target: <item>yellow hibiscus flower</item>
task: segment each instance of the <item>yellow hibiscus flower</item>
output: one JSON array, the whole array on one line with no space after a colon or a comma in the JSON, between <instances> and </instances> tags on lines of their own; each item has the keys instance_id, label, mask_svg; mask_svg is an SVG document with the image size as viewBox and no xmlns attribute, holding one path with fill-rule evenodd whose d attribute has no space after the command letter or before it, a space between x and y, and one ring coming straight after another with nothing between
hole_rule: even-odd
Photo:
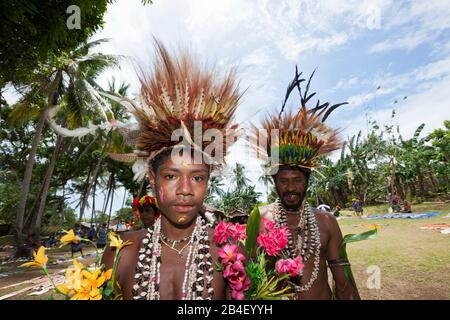
<instances>
[{"instance_id":1,"label":"yellow hibiscus flower","mask_svg":"<svg viewBox=\"0 0 450 320\"><path fill-rule=\"evenodd\" d=\"M109 234L110 243L110 247L115 247L119 250L120 250L124 247L132 244L132 242L128 240L125 242L118 236L115 233L111 232Z\"/></svg>"},{"instance_id":2,"label":"yellow hibiscus flower","mask_svg":"<svg viewBox=\"0 0 450 320\"><path fill-rule=\"evenodd\" d=\"M38 249L37 253L34 251L33 250L34 261L25 263L19 266L22 267L45 267L47 262L48 262L48 258L49 257L45 256L45 248L46 247L42 246Z\"/></svg>"},{"instance_id":3,"label":"yellow hibiscus flower","mask_svg":"<svg viewBox=\"0 0 450 320\"><path fill-rule=\"evenodd\" d=\"M75 235L73 230L72 229L68 231L63 231L67 233L62 238L61 236L60 243L61 243L60 247L62 247L66 245L71 243L75 243L75 244L79 242L79 240L78 236Z\"/></svg>"},{"instance_id":4,"label":"yellow hibiscus flower","mask_svg":"<svg viewBox=\"0 0 450 320\"><path fill-rule=\"evenodd\" d=\"M75 288L76 293L70 300L102 300L102 295L100 289L104 283L106 279L104 273L101 273L100 269L95 269L92 273L87 270L83 270L81 273L82 278L79 288Z\"/></svg>"}]
</instances>

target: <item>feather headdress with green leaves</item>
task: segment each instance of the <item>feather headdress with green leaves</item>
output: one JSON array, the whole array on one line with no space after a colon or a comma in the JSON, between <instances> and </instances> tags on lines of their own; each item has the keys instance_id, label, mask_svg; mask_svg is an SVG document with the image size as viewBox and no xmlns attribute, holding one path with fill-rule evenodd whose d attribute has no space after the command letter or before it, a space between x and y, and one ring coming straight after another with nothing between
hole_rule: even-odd
<instances>
[{"instance_id":1,"label":"feather headdress with green leaves","mask_svg":"<svg viewBox=\"0 0 450 320\"><path fill-rule=\"evenodd\" d=\"M306 80L300 78L302 73L298 74L297 66L294 80L289 84L283 104L279 113L267 116L259 128L254 126L252 132L254 139L254 148L262 159L266 161L266 168L269 173L275 168L282 165L287 165L296 166L311 170L315 169L319 166L318 159L342 147L342 142L338 134L338 130L328 127L324 122L333 111L340 106L348 103L342 103L331 105L327 102L322 104L318 100L315 107L308 109L307 104L310 99L316 95L316 93L308 94L310 83L315 71L310 76L303 95L300 84ZM291 93L297 88L301 98L301 106L297 112L284 112L285 105ZM265 139L266 143L261 143L261 139Z\"/></svg>"}]
</instances>

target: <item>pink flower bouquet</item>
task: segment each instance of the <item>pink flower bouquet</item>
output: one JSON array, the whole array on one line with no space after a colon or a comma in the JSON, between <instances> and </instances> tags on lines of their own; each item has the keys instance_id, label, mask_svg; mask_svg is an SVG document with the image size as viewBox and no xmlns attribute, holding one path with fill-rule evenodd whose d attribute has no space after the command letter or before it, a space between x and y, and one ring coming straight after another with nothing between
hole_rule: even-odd
<instances>
[{"instance_id":1,"label":"pink flower bouquet","mask_svg":"<svg viewBox=\"0 0 450 320\"><path fill-rule=\"evenodd\" d=\"M231 299L240 300L247 299L254 300L277 299L287 299L292 296L291 288L287 280L291 277L301 276L303 269L303 265L301 256L291 259L284 259L287 255L288 231L286 227L276 228L274 222L264 219L260 219L258 205L250 214L247 225L235 224L221 221L214 230L214 238L217 244L221 246L218 253L220 262L219 269L223 271L223 275L231 290ZM260 227L261 221L263 225Z\"/></svg>"}]
</instances>

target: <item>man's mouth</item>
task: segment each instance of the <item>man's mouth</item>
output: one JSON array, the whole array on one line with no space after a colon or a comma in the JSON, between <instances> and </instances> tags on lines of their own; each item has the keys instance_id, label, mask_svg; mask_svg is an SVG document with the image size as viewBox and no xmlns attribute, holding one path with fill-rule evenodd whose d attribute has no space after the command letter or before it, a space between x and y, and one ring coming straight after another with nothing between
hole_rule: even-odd
<instances>
[{"instance_id":1,"label":"man's mouth","mask_svg":"<svg viewBox=\"0 0 450 320\"><path fill-rule=\"evenodd\" d=\"M299 195L295 194L289 194L284 196L285 200L289 201L290 202L295 201L299 199Z\"/></svg>"},{"instance_id":2,"label":"man's mouth","mask_svg":"<svg viewBox=\"0 0 450 320\"><path fill-rule=\"evenodd\" d=\"M195 207L195 205L191 204L175 204L174 207L177 212L183 212L181 213L188 212L192 211Z\"/></svg>"}]
</instances>

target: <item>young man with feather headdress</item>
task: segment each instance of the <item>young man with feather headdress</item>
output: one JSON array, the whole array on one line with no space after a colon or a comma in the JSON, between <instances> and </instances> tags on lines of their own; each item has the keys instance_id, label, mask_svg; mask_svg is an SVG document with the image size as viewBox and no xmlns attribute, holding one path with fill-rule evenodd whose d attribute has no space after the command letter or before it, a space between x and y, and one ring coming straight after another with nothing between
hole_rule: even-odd
<instances>
[{"instance_id":1,"label":"young man with feather headdress","mask_svg":"<svg viewBox=\"0 0 450 320\"><path fill-rule=\"evenodd\" d=\"M117 274L124 299L148 300L161 299L189 300L194 299L225 299L225 284L221 273L214 269L218 259L216 246L213 240L213 234L204 217L204 199L207 193L208 180L213 170L220 164L227 147L234 141L238 133L237 126L231 122L241 95L233 71L228 72L225 77L219 77L214 71L200 65L189 55L185 53L175 56L170 54L162 44L156 42L156 58L151 75L141 76L141 102L139 106L133 104L132 112L139 125L136 143L136 157L148 175L161 215L150 228L124 234L122 238L131 241L132 245L123 248ZM197 127L200 123L200 130L215 129L221 133L223 139L215 140L217 148L208 148L210 143L195 138ZM102 259L107 268L111 267L114 253L112 249L106 248ZM175 132L183 132L182 139L190 143L181 145Z\"/></svg>"}]
</instances>

